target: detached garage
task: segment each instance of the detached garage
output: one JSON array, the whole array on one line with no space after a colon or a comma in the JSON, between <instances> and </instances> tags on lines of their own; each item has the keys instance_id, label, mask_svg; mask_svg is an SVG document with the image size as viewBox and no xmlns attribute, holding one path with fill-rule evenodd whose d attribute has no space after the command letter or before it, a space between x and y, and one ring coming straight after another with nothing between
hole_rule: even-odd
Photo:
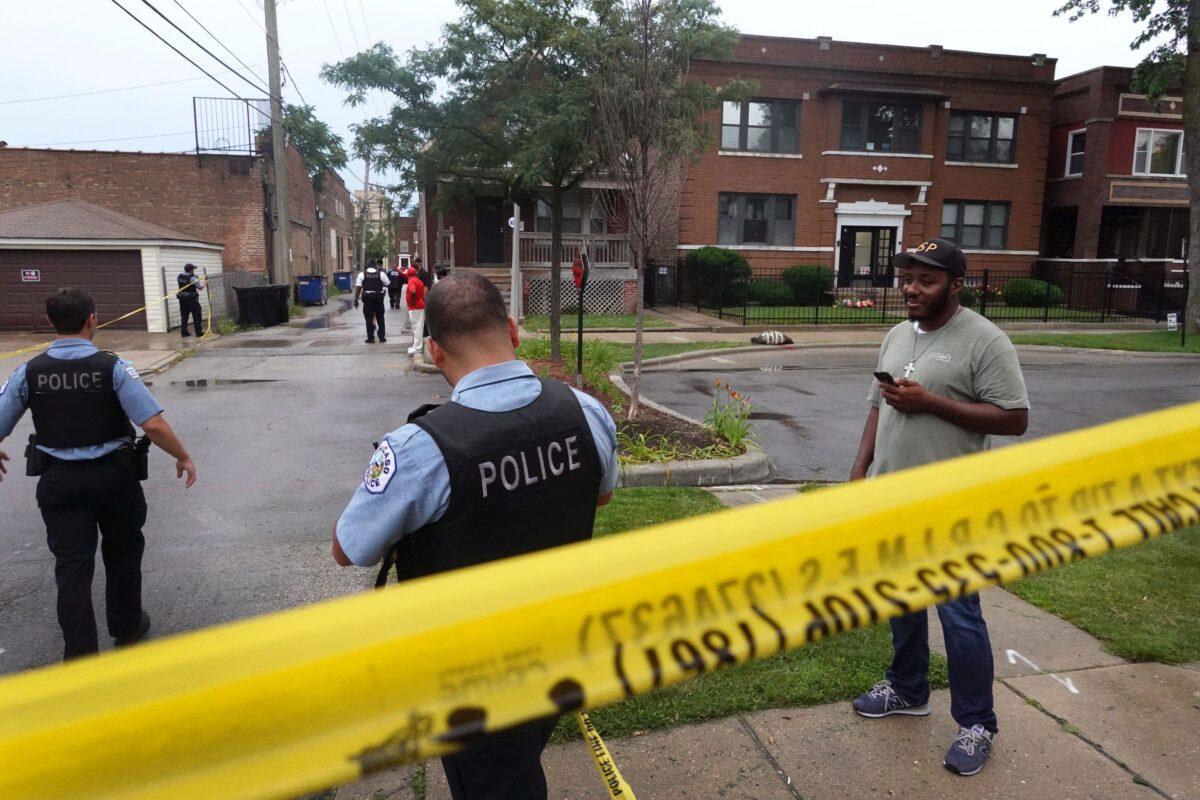
<instances>
[{"instance_id":1,"label":"detached garage","mask_svg":"<svg viewBox=\"0 0 1200 800\"><path fill-rule=\"evenodd\" d=\"M99 322L115 319L144 305L148 308L111 327L162 333L180 324L176 300L160 300L176 287L175 277L189 261L211 278L222 272L221 245L197 241L188 235L80 200L71 199L0 212L0 331L49 331L44 315L44 300L60 287L86 288L96 300ZM217 290L212 298L216 315L224 313L223 293Z\"/></svg>"}]
</instances>

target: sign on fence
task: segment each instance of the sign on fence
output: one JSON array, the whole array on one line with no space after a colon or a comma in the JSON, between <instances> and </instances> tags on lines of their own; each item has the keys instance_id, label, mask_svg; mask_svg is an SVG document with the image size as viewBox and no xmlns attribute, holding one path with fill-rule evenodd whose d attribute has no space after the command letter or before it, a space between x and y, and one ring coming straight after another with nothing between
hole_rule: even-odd
<instances>
[{"instance_id":1,"label":"sign on fence","mask_svg":"<svg viewBox=\"0 0 1200 800\"><path fill-rule=\"evenodd\" d=\"M1166 314L1167 331L1176 331L1178 328L1178 313L1174 312Z\"/></svg>"},{"instance_id":2,"label":"sign on fence","mask_svg":"<svg viewBox=\"0 0 1200 800\"><path fill-rule=\"evenodd\" d=\"M21 283L41 283L42 281L40 269L21 269Z\"/></svg>"}]
</instances>

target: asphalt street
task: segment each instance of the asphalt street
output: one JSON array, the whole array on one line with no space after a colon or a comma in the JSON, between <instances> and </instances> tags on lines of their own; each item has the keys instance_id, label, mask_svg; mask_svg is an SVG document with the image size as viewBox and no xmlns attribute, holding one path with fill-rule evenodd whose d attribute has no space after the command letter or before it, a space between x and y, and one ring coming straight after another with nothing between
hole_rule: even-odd
<instances>
[{"instance_id":1,"label":"asphalt street","mask_svg":"<svg viewBox=\"0 0 1200 800\"><path fill-rule=\"evenodd\" d=\"M690 417L701 419L711 407L715 380L726 382L751 399L758 441L773 459L777 478L792 480L845 480L855 455L868 409L867 397L878 352L876 347L796 348L722 355L652 367L642 373L646 396ZM1200 399L1200 357L1133 355L1100 351L1072 352L1051 348L1021 347L1019 351L1031 403L1030 427L1023 440L1068 431ZM995 437L993 446L1004 446L1020 440L1010 437Z\"/></svg>"},{"instance_id":2,"label":"asphalt street","mask_svg":"<svg viewBox=\"0 0 1200 800\"><path fill-rule=\"evenodd\" d=\"M361 313L350 310L325 329L274 328L221 339L161 375L146 379L198 465L199 481L185 492L169 457L156 449L151 456L151 478L144 485L149 505L144 563L144 605L153 618L153 636L162 636L368 589L373 585L374 571L334 566L329 553L331 528L362 476L376 440L404 422L409 411L423 403L444 401L449 389L441 377L407 374L409 337L400 336L401 313L388 313L392 334L387 344L364 345ZM24 477L23 446L32 425L27 414L11 437L0 446L13 458L0 490L0 674L52 663L61 657L61 637L56 620L53 564L35 499L36 479ZM103 569L98 562L93 592L103 648L110 642L104 631Z\"/></svg>"}]
</instances>

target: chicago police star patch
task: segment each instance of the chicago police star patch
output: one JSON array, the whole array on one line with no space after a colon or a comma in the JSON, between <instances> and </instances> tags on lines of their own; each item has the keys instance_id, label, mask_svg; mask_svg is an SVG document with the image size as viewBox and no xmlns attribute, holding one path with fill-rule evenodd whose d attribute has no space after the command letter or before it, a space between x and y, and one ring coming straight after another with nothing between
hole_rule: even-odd
<instances>
[{"instance_id":1,"label":"chicago police star patch","mask_svg":"<svg viewBox=\"0 0 1200 800\"><path fill-rule=\"evenodd\" d=\"M385 491L395 472L395 460L393 450L385 438L380 444L366 470L363 481L364 486L371 494L380 494Z\"/></svg>"}]
</instances>

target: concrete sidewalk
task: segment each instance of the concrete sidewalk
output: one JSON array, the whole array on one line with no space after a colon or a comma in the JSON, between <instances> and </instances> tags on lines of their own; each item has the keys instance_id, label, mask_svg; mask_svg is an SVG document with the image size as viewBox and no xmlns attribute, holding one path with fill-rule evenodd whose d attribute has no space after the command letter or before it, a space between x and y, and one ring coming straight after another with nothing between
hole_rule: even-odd
<instances>
[{"instance_id":1,"label":"concrete sidewalk","mask_svg":"<svg viewBox=\"0 0 1200 800\"><path fill-rule=\"evenodd\" d=\"M870 720L855 716L847 701L809 708L771 710L608 742L624 776L642 800L725 798L741 800L844 800L848 798L935 800L968 797L992 800L1198 800L1200 787L1200 665L1130 664L1106 652L1092 636L998 588L982 593L996 661L995 701L1001 729L993 756L982 773L970 778L954 776L940 762L957 728L950 717L948 690L933 693L931 717ZM543 757L552 799L589 800L607 795L583 742L550 746ZM415 768L398 769L337 790L336 800L383 800L393 798L450 798L441 764L431 760L414 786ZM755 486L710 489L725 505L740 505L794 496L795 487ZM931 646L944 652L935 614L931 614Z\"/></svg>"},{"instance_id":2,"label":"concrete sidewalk","mask_svg":"<svg viewBox=\"0 0 1200 800\"><path fill-rule=\"evenodd\" d=\"M220 338L215 332L201 341L194 337L182 338L178 332L162 333L103 329L97 332L94 342L102 349L115 352L128 361L142 374L152 374L162 371L183 358L186 353ZM52 333L0 333L0 354L37 346L47 345L54 338ZM7 377L17 366L30 360L43 351L39 349L0 359L0 375Z\"/></svg>"}]
</instances>

